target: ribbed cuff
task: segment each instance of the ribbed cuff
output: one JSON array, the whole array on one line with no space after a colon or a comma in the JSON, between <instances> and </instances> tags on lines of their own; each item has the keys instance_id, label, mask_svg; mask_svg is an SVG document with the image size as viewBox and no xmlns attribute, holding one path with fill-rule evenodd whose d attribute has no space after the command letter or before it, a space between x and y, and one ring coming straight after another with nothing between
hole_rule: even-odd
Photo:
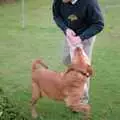
<instances>
[{"instance_id":1,"label":"ribbed cuff","mask_svg":"<svg viewBox=\"0 0 120 120\"><path fill-rule=\"evenodd\" d=\"M66 36L66 30L69 28L67 26L63 28L63 31Z\"/></svg>"},{"instance_id":2,"label":"ribbed cuff","mask_svg":"<svg viewBox=\"0 0 120 120\"><path fill-rule=\"evenodd\" d=\"M85 40L85 36L83 35L79 35L81 40L84 41Z\"/></svg>"},{"instance_id":3,"label":"ribbed cuff","mask_svg":"<svg viewBox=\"0 0 120 120\"><path fill-rule=\"evenodd\" d=\"M89 36L84 35L80 34L82 35L79 35L82 41L86 40L90 38Z\"/></svg>"}]
</instances>

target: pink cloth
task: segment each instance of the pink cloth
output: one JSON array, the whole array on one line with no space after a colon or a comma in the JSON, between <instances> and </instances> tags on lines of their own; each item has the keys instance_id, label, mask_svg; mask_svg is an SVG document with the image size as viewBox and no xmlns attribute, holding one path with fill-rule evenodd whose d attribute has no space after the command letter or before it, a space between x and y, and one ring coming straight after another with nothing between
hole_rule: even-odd
<instances>
[{"instance_id":1,"label":"pink cloth","mask_svg":"<svg viewBox=\"0 0 120 120\"><path fill-rule=\"evenodd\" d=\"M83 48L83 46L81 42L81 40L80 42L78 38L75 42L74 41L74 40L71 41L67 36L66 39L68 43L68 45L70 49L70 52L71 60L74 56L74 51L76 47L78 47L82 48L82 52L84 56L86 62L90 65L90 59L89 61L88 57L85 52ZM72 43L73 41L74 43Z\"/></svg>"},{"instance_id":2,"label":"pink cloth","mask_svg":"<svg viewBox=\"0 0 120 120\"><path fill-rule=\"evenodd\" d=\"M67 40L71 47L74 46L78 45L76 44L81 44L81 40L80 37L76 36L73 36L69 37L71 38L67 37Z\"/></svg>"}]
</instances>

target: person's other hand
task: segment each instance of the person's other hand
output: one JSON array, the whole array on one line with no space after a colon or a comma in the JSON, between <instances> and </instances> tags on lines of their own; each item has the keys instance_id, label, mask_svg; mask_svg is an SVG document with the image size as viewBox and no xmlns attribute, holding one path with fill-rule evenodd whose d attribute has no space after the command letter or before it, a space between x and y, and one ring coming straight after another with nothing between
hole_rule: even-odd
<instances>
[{"instance_id":1,"label":"person's other hand","mask_svg":"<svg viewBox=\"0 0 120 120\"><path fill-rule=\"evenodd\" d=\"M73 47L82 45L81 41L82 41L79 36L73 36L70 38L69 39L66 35L67 39L68 42L70 47Z\"/></svg>"},{"instance_id":2,"label":"person's other hand","mask_svg":"<svg viewBox=\"0 0 120 120\"><path fill-rule=\"evenodd\" d=\"M81 44L81 40L79 36L75 36L70 39L70 43L74 46Z\"/></svg>"},{"instance_id":3,"label":"person's other hand","mask_svg":"<svg viewBox=\"0 0 120 120\"><path fill-rule=\"evenodd\" d=\"M72 29L68 28L67 30L66 28L66 35L68 39L72 39L72 37L76 36L76 34Z\"/></svg>"}]
</instances>

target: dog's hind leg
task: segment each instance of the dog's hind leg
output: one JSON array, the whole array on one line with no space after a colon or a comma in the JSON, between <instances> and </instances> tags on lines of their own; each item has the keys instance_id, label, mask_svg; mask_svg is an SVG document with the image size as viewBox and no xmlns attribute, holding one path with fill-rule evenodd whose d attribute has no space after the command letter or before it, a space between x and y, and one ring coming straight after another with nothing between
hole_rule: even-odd
<instances>
[{"instance_id":1,"label":"dog's hind leg","mask_svg":"<svg viewBox=\"0 0 120 120\"><path fill-rule=\"evenodd\" d=\"M37 102L37 101L41 96L39 86L35 83L33 81L32 86L32 96L31 105L32 109L31 113L32 111L32 116L33 118L37 118L37 114L36 110L35 105Z\"/></svg>"}]
</instances>

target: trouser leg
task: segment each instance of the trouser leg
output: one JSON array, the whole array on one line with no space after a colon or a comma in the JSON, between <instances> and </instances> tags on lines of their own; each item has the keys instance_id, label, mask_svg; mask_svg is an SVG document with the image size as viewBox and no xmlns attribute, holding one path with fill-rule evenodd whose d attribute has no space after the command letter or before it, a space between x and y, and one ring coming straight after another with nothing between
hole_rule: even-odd
<instances>
[{"instance_id":1,"label":"trouser leg","mask_svg":"<svg viewBox=\"0 0 120 120\"><path fill-rule=\"evenodd\" d=\"M96 36L92 37L90 39L86 40L85 40L82 42L83 46L83 48L88 57L91 62L92 58L92 54L93 48L95 42ZM71 64L71 62L70 49L68 45L67 40L65 40L64 47L63 59L63 63L67 66L67 65ZM90 78L88 78L86 83L84 87L84 102L87 103L88 103L89 98L89 94L90 82Z\"/></svg>"},{"instance_id":2,"label":"trouser leg","mask_svg":"<svg viewBox=\"0 0 120 120\"><path fill-rule=\"evenodd\" d=\"M92 53L94 44L96 37L97 36L95 36L91 38L82 42L83 46L83 48L86 54L87 54L90 61L91 63L92 59ZM84 98L83 102L86 103L88 103L89 98L89 94L90 82L90 76L87 80L87 81L84 87L84 97L82 98Z\"/></svg>"}]
</instances>

